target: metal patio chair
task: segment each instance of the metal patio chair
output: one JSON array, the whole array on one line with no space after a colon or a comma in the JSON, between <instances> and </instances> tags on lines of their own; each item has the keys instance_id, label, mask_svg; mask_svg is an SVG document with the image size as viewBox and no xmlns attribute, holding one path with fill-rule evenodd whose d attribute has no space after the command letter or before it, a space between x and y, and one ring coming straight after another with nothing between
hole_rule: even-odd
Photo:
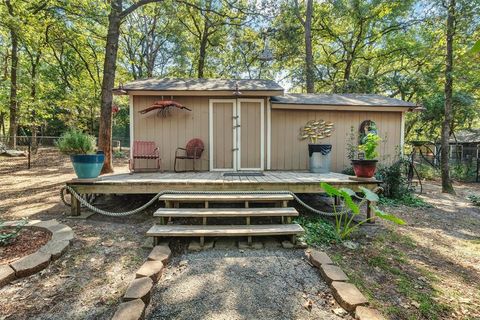
<instances>
[{"instance_id":1,"label":"metal patio chair","mask_svg":"<svg viewBox=\"0 0 480 320\"><path fill-rule=\"evenodd\" d=\"M178 171L177 168L177 159L182 160L193 160L193 172L196 172L196 165L195 167L196 160L200 159L204 150L204 144L202 140L196 138L191 140L187 143L185 148L180 148L182 147L177 148L175 152L174 169L175 172L185 172L188 170ZM179 151L182 151L181 154L179 154Z\"/></svg>"}]
</instances>

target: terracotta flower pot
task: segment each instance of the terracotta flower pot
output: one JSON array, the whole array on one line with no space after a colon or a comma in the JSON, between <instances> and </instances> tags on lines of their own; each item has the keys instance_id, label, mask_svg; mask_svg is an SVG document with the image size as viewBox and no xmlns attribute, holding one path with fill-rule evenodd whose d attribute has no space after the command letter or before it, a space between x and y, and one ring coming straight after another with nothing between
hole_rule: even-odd
<instances>
[{"instance_id":1,"label":"terracotta flower pot","mask_svg":"<svg viewBox=\"0 0 480 320\"><path fill-rule=\"evenodd\" d=\"M351 164L352 163L355 174L357 177L366 178L371 178L374 176L376 169L376 165L378 161L379 160L352 160Z\"/></svg>"}]
</instances>

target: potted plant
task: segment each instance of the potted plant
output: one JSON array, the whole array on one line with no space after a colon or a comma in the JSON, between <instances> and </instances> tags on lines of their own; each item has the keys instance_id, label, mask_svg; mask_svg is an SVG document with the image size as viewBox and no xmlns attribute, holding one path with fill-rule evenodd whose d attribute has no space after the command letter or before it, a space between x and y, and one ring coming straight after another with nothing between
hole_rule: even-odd
<instances>
[{"instance_id":1,"label":"potted plant","mask_svg":"<svg viewBox=\"0 0 480 320\"><path fill-rule=\"evenodd\" d=\"M95 152L96 141L95 137L92 136L75 129L70 129L60 137L56 144L60 152L69 155L73 165L77 177L81 179L90 179L98 177L103 166L105 157L103 152Z\"/></svg>"},{"instance_id":2,"label":"potted plant","mask_svg":"<svg viewBox=\"0 0 480 320\"><path fill-rule=\"evenodd\" d=\"M355 159L351 161L356 176L363 178L371 178L375 175L378 154L377 150L376 150L381 139L377 134L373 133L368 133L362 140L362 144L359 145L358 148L361 153L359 153L359 159Z\"/></svg>"},{"instance_id":3,"label":"potted plant","mask_svg":"<svg viewBox=\"0 0 480 320\"><path fill-rule=\"evenodd\" d=\"M334 129L332 122L327 122L323 120L311 120L306 123L306 125L300 129L300 139L302 140L309 139L310 143L308 144L309 160L309 171L315 173L326 173L330 172L330 153L332 148L332 144L317 144L318 140L330 137Z\"/></svg>"}]
</instances>

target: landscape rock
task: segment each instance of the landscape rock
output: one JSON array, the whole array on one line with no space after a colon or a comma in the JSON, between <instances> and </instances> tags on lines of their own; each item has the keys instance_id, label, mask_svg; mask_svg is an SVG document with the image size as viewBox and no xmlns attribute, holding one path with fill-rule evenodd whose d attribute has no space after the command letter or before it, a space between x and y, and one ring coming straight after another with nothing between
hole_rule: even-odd
<instances>
[{"instance_id":1,"label":"landscape rock","mask_svg":"<svg viewBox=\"0 0 480 320\"><path fill-rule=\"evenodd\" d=\"M151 252L148 257L148 260L155 261L160 261L165 265L170 257L171 253L171 251L168 245L156 245Z\"/></svg>"},{"instance_id":2,"label":"landscape rock","mask_svg":"<svg viewBox=\"0 0 480 320\"><path fill-rule=\"evenodd\" d=\"M269 249L274 249L281 248L281 243L275 238L271 238L265 238L263 242L264 248Z\"/></svg>"},{"instance_id":3,"label":"landscape rock","mask_svg":"<svg viewBox=\"0 0 480 320\"><path fill-rule=\"evenodd\" d=\"M360 320L385 320L385 319L377 310L362 306L360 306L356 308L355 313L355 319Z\"/></svg>"},{"instance_id":4,"label":"landscape rock","mask_svg":"<svg viewBox=\"0 0 480 320\"><path fill-rule=\"evenodd\" d=\"M257 249L255 250L263 249L263 247L264 247L262 242L256 241L252 242L252 243L250 246L247 241L239 241L238 244L239 249L245 250L243 249Z\"/></svg>"},{"instance_id":5,"label":"landscape rock","mask_svg":"<svg viewBox=\"0 0 480 320\"><path fill-rule=\"evenodd\" d=\"M325 281L329 284L333 282L334 281L348 281L348 276L344 273L340 267L334 265L326 264L322 264L319 268L320 272L322 275Z\"/></svg>"},{"instance_id":6,"label":"landscape rock","mask_svg":"<svg viewBox=\"0 0 480 320\"><path fill-rule=\"evenodd\" d=\"M127 289L125 294L123 298L125 302L126 301L141 299L147 306L150 301L150 293L153 286L153 282L151 278L144 277L142 278L137 278L132 281Z\"/></svg>"},{"instance_id":7,"label":"landscape rock","mask_svg":"<svg viewBox=\"0 0 480 320\"><path fill-rule=\"evenodd\" d=\"M236 248L236 242L234 239L228 238L224 238L217 240L215 243L215 248L218 249L223 250L232 249Z\"/></svg>"},{"instance_id":8,"label":"landscape rock","mask_svg":"<svg viewBox=\"0 0 480 320\"><path fill-rule=\"evenodd\" d=\"M53 219L50 220L34 222L30 224L29 222L28 226L34 229L48 229L54 226L59 225L59 223L57 220Z\"/></svg>"},{"instance_id":9,"label":"landscape rock","mask_svg":"<svg viewBox=\"0 0 480 320\"><path fill-rule=\"evenodd\" d=\"M350 283L335 281L334 280L331 284L332 293L338 303L345 309L350 312L353 312L357 306L367 305L368 301L362 293L358 290L356 286Z\"/></svg>"},{"instance_id":10,"label":"landscape rock","mask_svg":"<svg viewBox=\"0 0 480 320\"><path fill-rule=\"evenodd\" d=\"M296 246L290 241L285 240L284 242L283 240L281 244L283 248L288 249L292 249Z\"/></svg>"},{"instance_id":11,"label":"landscape rock","mask_svg":"<svg viewBox=\"0 0 480 320\"><path fill-rule=\"evenodd\" d=\"M54 232L53 232L51 240L56 241L69 241L73 240L74 236L74 234L73 230L69 227L65 226L67 228L61 228L58 230Z\"/></svg>"},{"instance_id":12,"label":"landscape rock","mask_svg":"<svg viewBox=\"0 0 480 320\"><path fill-rule=\"evenodd\" d=\"M310 262L318 268L325 264L333 264L333 263L329 256L324 252L316 250L312 250L309 254Z\"/></svg>"},{"instance_id":13,"label":"landscape rock","mask_svg":"<svg viewBox=\"0 0 480 320\"><path fill-rule=\"evenodd\" d=\"M308 248L308 245L305 241L301 240L297 240L296 245L295 243L295 248L300 249L304 249Z\"/></svg>"},{"instance_id":14,"label":"landscape rock","mask_svg":"<svg viewBox=\"0 0 480 320\"><path fill-rule=\"evenodd\" d=\"M163 270L164 266L162 262L160 261L146 261L140 268L136 273L136 278L148 277L152 279L152 281L156 283L161 277Z\"/></svg>"},{"instance_id":15,"label":"landscape rock","mask_svg":"<svg viewBox=\"0 0 480 320\"><path fill-rule=\"evenodd\" d=\"M69 240L53 241L51 240L39 249L39 251L44 253L51 254L51 259L54 260L58 259L67 249L70 244Z\"/></svg>"},{"instance_id":16,"label":"landscape rock","mask_svg":"<svg viewBox=\"0 0 480 320\"><path fill-rule=\"evenodd\" d=\"M0 265L0 288L9 283L15 279L15 271L8 265Z\"/></svg>"},{"instance_id":17,"label":"landscape rock","mask_svg":"<svg viewBox=\"0 0 480 320\"><path fill-rule=\"evenodd\" d=\"M206 240L203 247L201 246L199 241L195 240L193 240L189 243L188 250L191 251L197 252L199 251L208 249L212 249L214 245L214 241L212 240Z\"/></svg>"},{"instance_id":18,"label":"landscape rock","mask_svg":"<svg viewBox=\"0 0 480 320\"><path fill-rule=\"evenodd\" d=\"M153 237L147 237L143 243L142 246L142 248L148 249L152 249L154 246L154 241Z\"/></svg>"},{"instance_id":19,"label":"landscape rock","mask_svg":"<svg viewBox=\"0 0 480 320\"><path fill-rule=\"evenodd\" d=\"M37 252L32 254L31 254L20 259L14 262L10 266L15 270L15 274L17 278L25 277L33 274L47 267L49 263L51 258L51 254L42 252Z\"/></svg>"},{"instance_id":20,"label":"landscape rock","mask_svg":"<svg viewBox=\"0 0 480 320\"><path fill-rule=\"evenodd\" d=\"M145 303L141 299L138 299L126 302L119 305L117 310L111 320L135 320L144 319Z\"/></svg>"}]
</instances>

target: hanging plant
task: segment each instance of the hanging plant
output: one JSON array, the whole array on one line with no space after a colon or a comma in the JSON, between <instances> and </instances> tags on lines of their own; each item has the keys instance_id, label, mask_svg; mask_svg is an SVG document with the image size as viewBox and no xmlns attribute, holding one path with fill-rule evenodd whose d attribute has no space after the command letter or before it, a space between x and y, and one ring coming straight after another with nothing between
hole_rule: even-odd
<instances>
[{"instance_id":1,"label":"hanging plant","mask_svg":"<svg viewBox=\"0 0 480 320\"><path fill-rule=\"evenodd\" d=\"M333 122L321 120L309 120L304 127L300 128L300 134L299 139L302 140L309 139L312 144L316 144L319 139L323 139L331 136L331 135L334 130L334 126Z\"/></svg>"}]
</instances>

